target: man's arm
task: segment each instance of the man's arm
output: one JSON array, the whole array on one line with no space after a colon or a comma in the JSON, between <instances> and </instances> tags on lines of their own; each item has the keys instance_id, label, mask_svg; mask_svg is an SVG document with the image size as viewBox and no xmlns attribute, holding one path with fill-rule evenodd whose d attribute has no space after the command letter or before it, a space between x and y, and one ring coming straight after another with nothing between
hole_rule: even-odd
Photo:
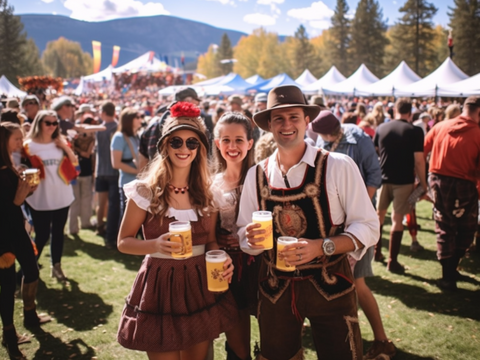
<instances>
[{"instance_id":1,"label":"man's arm","mask_svg":"<svg viewBox=\"0 0 480 360\"><path fill-rule=\"evenodd\" d=\"M422 186L424 190L427 190L428 186L427 187L426 176L426 168L425 157L423 152L416 152L414 153L415 165L415 173L418 178L419 178L421 186Z\"/></svg>"}]
</instances>

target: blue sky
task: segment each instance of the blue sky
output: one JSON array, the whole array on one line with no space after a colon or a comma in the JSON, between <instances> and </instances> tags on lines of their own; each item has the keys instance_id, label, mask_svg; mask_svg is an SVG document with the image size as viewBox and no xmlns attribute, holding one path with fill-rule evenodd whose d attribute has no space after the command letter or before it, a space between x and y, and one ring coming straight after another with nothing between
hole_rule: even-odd
<instances>
[{"instance_id":1,"label":"blue sky","mask_svg":"<svg viewBox=\"0 0 480 360\"><path fill-rule=\"evenodd\" d=\"M221 28L236 30L248 33L261 26L282 35L293 35L300 24L304 24L310 37L319 35L322 30L329 27L332 14L336 4L336 0L313 1L309 0L165 0L158 1L148 0L10 0L9 4L14 6L16 14L54 14L68 16L76 19L88 21L102 21L118 18L164 14L202 22ZM384 18L392 25L399 16L398 10L407 0L381 0L380 4L383 9ZM449 6L453 6L453 0L432 1L438 9L434 22L444 26L448 25L449 19L447 14ZM347 0L352 16L354 13L359 0Z\"/></svg>"}]
</instances>

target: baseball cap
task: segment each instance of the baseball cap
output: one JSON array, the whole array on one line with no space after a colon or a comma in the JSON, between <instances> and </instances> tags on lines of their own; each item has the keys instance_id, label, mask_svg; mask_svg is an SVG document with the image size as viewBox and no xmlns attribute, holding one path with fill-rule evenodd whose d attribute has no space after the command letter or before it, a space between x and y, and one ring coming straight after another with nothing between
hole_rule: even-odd
<instances>
[{"instance_id":1,"label":"baseball cap","mask_svg":"<svg viewBox=\"0 0 480 360\"><path fill-rule=\"evenodd\" d=\"M175 100L178 101L182 101L189 97L190 97L200 102L201 101L198 97L198 95L196 91L192 88L190 87L185 88L181 89L175 93Z\"/></svg>"},{"instance_id":2,"label":"baseball cap","mask_svg":"<svg viewBox=\"0 0 480 360\"><path fill-rule=\"evenodd\" d=\"M25 96L22 101L21 104L22 107L24 107L26 103L31 102L29 101L34 101L38 104L40 104L40 102L37 96L33 94L28 94L30 95Z\"/></svg>"},{"instance_id":3,"label":"baseball cap","mask_svg":"<svg viewBox=\"0 0 480 360\"><path fill-rule=\"evenodd\" d=\"M62 106L67 105L74 105L74 103L73 99L67 96L61 96L61 97L54 99L51 106L51 109L55 111L59 110Z\"/></svg>"}]
</instances>

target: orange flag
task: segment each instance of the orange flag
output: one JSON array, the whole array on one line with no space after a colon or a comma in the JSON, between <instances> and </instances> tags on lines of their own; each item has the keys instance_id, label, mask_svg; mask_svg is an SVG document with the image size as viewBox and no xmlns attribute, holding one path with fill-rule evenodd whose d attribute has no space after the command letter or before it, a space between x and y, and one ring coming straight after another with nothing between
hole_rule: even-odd
<instances>
[{"instance_id":1,"label":"orange flag","mask_svg":"<svg viewBox=\"0 0 480 360\"><path fill-rule=\"evenodd\" d=\"M120 47L121 46L113 46L113 51L112 60L111 64L113 68L114 67L117 65L119 59Z\"/></svg>"},{"instance_id":2,"label":"orange flag","mask_svg":"<svg viewBox=\"0 0 480 360\"><path fill-rule=\"evenodd\" d=\"M92 41L93 55L93 73L97 73L100 71L101 63L101 43L97 41Z\"/></svg>"}]
</instances>

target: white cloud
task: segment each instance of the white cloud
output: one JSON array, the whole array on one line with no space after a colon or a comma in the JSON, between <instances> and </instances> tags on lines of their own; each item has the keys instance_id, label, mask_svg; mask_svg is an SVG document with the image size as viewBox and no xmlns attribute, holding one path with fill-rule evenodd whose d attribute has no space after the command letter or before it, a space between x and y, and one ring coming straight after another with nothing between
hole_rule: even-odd
<instances>
[{"instance_id":1,"label":"white cloud","mask_svg":"<svg viewBox=\"0 0 480 360\"><path fill-rule=\"evenodd\" d=\"M334 11L331 9L321 1L311 3L311 6L307 8L290 9L287 13L288 16L295 18L299 20L308 21L330 21L330 18L334 15Z\"/></svg>"},{"instance_id":2,"label":"white cloud","mask_svg":"<svg viewBox=\"0 0 480 360\"><path fill-rule=\"evenodd\" d=\"M206 0L208 1L212 1L219 2L224 5L230 4L231 5L235 5L235 2L232 0Z\"/></svg>"},{"instance_id":3,"label":"white cloud","mask_svg":"<svg viewBox=\"0 0 480 360\"><path fill-rule=\"evenodd\" d=\"M276 21L276 20L273 16L257 13L253 14L248 14L244 16L243 20L247 23L264 26L268 26L275 25Z\"/></svg>"},{"instance_id":4,"label":"white cloud","mask_svg":"<svg viewBox=\"0 0 480 360\"><path fill-rule=\"evenodd\" d=\"M257 4L266 5L276 4L280 4L284 3L284 0L257 0Z\"/></svg>"},{"instance_id":5,"label":"white cloud","mask_svg":"<svg viewBox=\"0 0 480 360\"><path fill-rule=\"evenodd\" d=\"M55 0L41 0L42 2L47 3L51 3Z\"/></svg>"},{"instance_id":6,"label":"white cloud","mask_svg":"<svg viewBox=\"0 0 480 360\"><path fill-rule=\"evenodd\" d=\"M124 0L120 1L108 0L66 0L63 5L68 9L72 11L70 17L79 20L94 21L98 21L129 17L142 16L168 15L171 13L166 10L162 4L157 2L149 2L145 4L136 0Z\"/></svg>"}]
</instances>

